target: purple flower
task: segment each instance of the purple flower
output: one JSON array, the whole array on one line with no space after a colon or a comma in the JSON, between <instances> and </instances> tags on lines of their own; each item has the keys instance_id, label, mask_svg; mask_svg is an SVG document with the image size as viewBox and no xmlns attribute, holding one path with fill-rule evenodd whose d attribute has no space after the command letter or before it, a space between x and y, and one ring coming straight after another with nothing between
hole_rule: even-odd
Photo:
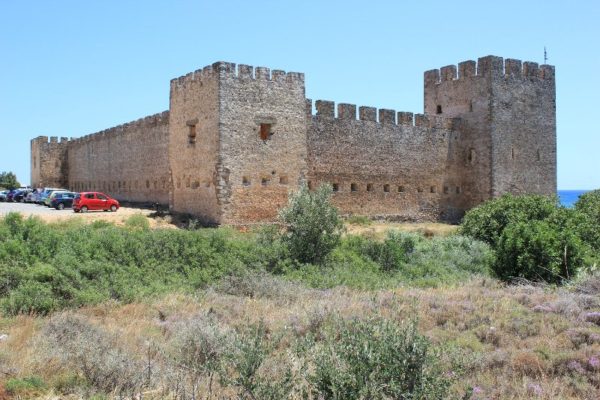
<instances>
[{"instance_id":1,"label":"purple flower","mask_svg":"<svg viewBox=\"0 0 600 400\"><path fill-rule=\"evenodd\" d=\"M543 391L540 385L536 383L529 383L527 386L527 388L528 392L533 394L537 396L539 396L541 395Z\"/></svg>"},{"instance_id":2,"label":"purple flower","mask_svg":"<svg viewBox=\"0 0 600 400\"><path fill-rule=\"evenodd\" d=\"M567 365L567 368L572 371L577 372L582 374L586 372L578 361L572 360L574 361L570 361Z\"/></svg>"},{"instance_id":3,"label":"purple flower","mask_svg":"<svg viewBox=\"0 0 600 400\"><path fill-rule=\"evenodd\" d=\"M589 322L591 322L597 325L600 325L600 312L589 312L585 314L585 320Z\"/></svg>"},{"instance_id":4,"label":"purple flower","mask_svg":"<svg viewBox=\"0 0 600 400\"><path fill-rule=\"evenodd\" d=\"M597 356L593 356L589 358L588 363L593 369L598 369L600 366L600 360Z\"/></svg>"},{"instance_id":5,"label":"purple flower","mask_svg":"<svg viewBox=\"0 0 600 400\"><path fill-rule=\"evenodd\" d=\"M478 386L474 386L472 389L472 393L475 394L483 393L483 389L482 388Z\"/></svg>"}]
</instances>

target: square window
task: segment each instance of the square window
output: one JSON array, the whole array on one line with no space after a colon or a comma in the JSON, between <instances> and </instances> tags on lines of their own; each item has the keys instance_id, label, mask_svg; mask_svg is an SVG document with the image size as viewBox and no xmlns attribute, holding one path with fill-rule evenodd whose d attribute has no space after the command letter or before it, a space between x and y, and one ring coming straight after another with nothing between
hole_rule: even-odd
<instances>
[{"instance_id":1,"label":"square window","mask_svg":"<svg viewBox=\"0 0 600 400\"><path fill-rule=\"evenodd\" d=\"M260 136L261 140L265 141L270 139L272 133L271 132L271 126L273 125L266 123L261 123L260 126Z\"/></svg>"},{"instance_id":2,"label":"square window","mask_svg":"<svg viewBox=\"0 0 600 400\"><path fill-rule=\"evenodd\" d=\"M384 192L389 192L390 190L390 186L389 184L385 184L383 188L384 190Z\"/></svg>"},{"instance_id":3,"label":"square window","mask_svg":"<svg viewBox=\"0 0 600 400\"><path fill-rule=\"evenodd\" d=\"M400 185L398 187L398 192L400 192L400 193L405 191L405 190L404 186Z\"/></svg>"},{"instance_id":4,"label":"square window","mask_svg":"<svg viewBox=\"0 0 600 400\"><path fill-rule=\"evenodd\" d=\"M358 185L355 183L351 183L351 192L357 192L358 190Z\"/></svg>"}]
</instances>

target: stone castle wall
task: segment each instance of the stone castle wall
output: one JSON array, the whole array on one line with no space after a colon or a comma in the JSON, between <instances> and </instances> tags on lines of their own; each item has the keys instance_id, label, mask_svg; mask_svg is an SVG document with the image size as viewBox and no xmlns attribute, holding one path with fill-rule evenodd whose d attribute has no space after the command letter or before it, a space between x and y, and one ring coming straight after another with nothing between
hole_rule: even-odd
<instances>
[{"instance_id":1,"label":"stone castle wall","mask_svg":"<svg viewBox=\"0 0 600 400\"><path fill-rule=\"evenodd\" d=\"M492 56L424 72L424 115L343 104L330 102L319 100L313 115L311 101L306 99L304 74L219 62L170 81L170 111L74 140L39 137L31 142L32 185L67 186L76 191L99 190L124 201L168 204L172 211L196 215L206 223L241 224L274 220L279 209L286 203L289 192L305 181L313 188L324 182L334 185L333 201L343 213L407 220L458 220L465 211L488 199L507 193L535 193L554 195L556 190L556 136L554 67Z\"/></svg>"},{"instance_id":2,"label":"stone castle wall","mask_svg":"<svg viewBox=\"0 0 600 400\"><path fill-rule=\"evenodd\" d=\"M69 165L67 154L69 140L65 137L60 138L54 137L41 136L31 140L31 157L30 161L31 173L31 187L52 187L59 188L66 187L68 183L67 177Z\"/></svg>"},{"instance_id":3,"label":"stone castle wall","mask_svg":"<svg viewBox=\"0 0 600 400\"><path fill-rule=\"evenodd\" d=\"M447 173L446 164L456 138L453 124L457 121L441 118L429 118L424 115L388 110L369 107L360 107L358 121L356 117L356 106L351 104L337 104L337 118L334 114L334 103L329 101L316 101L316 115L310 115L310 125L308 131L308 144L309 186L315 187L323 183L331 183L334 188L334 202L344 214L366 215L404 220L422 220L453 219L456 212L447 206L454 199L463 195L460 179Z\"/></svg>"},{"instance_id":4,"label":"stone castle wall","mask_svg":"<svg viewBox=\"0 0 600 400\"><path fill-rule=\"evenodd\" d=\"M163 112L77 139L70 141L68 145L68 186L73 191L101 191L119 200L135 202L168 204L170 183L169 177L168 146L169 112Z\"/></svg>"}]
</instances>

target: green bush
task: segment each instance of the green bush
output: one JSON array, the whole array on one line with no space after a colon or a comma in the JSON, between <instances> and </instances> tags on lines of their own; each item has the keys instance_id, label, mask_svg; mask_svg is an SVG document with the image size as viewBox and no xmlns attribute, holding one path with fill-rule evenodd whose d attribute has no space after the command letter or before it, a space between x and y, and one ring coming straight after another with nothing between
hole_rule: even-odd
<instances>
[{"instance_id":1,"label":"green bush","mask_svg":"<svg viewBox=\"0 0 600 400\"><path fill-rule=\"evenodd\" d=\"M589 219L583 212L558 206L557 200L535 195L515 197L508 195L487 202L466 213L460 231L464 234L489 243L498 254L492 270L502 279L507 280L517 278L554 283L560 283L575 276L578 271L590 260L590 245L589 240L590 230L586 231L587 223Z\"/></svg>"},{"instance_id":2,"label":"green bush","mask_svg":"<svg viewBox=\"0 0 600 400\"><path fill-rule=\"evenodd\" d=\"M34 376L22 378L11 378L7 380L6 385L6 389L8 393L15 395L29 395L40 392L41 390L45 389L46 385L40 377Z\"/></svg>"},{"instance_id":3,"label":"green bush","mask_svg":"<svg viewBox=\"0 0 600 400\"><path fill-rule=\"evenodd\" d=\"M150 228L150 224L147 217L141 213L137 213L128 217L125 221L125 226L131 229L149 230Z\"/></svg>"},{"instance_id":4,"label":"green bush","mask_svg":"<svg viewBox=\"0 0 600 400\"><path fill-rule=\"evenodd\" d=\"M499 198L488 201L468 211L464 217L460 229L460 233L474 238L487 243L494 247L496 246L505 227L514 222L523 222L544 220L550 216L558 207L558 199L537 195L514 196L510 195L505 195Z\"/></svg>"},{"instance_id":5,"label":"green bush","mask_svg":"<svg viewBox=\"0 0 600 400\"><path fill-rule=\"evenodd\" d=\"M497 253L498 260L495 270L499 277L506 280L517 278L525 278L530 280L554 283L560 283L575 276L577 272L584 263L586 251L585 246L577 234L572 230L562 229L548 221L513 222L503 231L498 244Z\"/></svg>"},{"instance_id":6,"label":"green bush","mask_svg":"<svg viewBox=\"0 0 600 400\"><path fill-rule=\"evenodd\" d=\"M288 205L280 211L279 218L285 229L282 240L291 258L302 263L320 264L331 251L336 247L339 242L343 228L343 223L339 217L337 210L330 202L332 188L328 185L321 185L316 191L311 192L306 185L302 185L298 190L290 196Z\"/></svg>"},{"instance_id":7,"label":"green bush","mask_svg":"<svg viewBox=\"0 0 600 400\"><path fill-rule=\"evenodd\" d=\"M440 359L440 353L434 350L428 340L417 332L416 323L412 322L402 327L388 320L375 318L367 320L339 320L327 331L323 342L316 346L312 371L308 378L314 398L329 399L441 399L447 398L453 378L449 370L444 371L444 366Z\"/></svg>"},{"instance_id":8,"label":"green bush","mask_svg":"<svg viewBox=\"0 0 600 400\"><path fill-rule=\"evenodd\" d=\"M575 208L582 216L578 222L581 234L584 240L592 246L596 251L600 251L600 229L598 228L600 225L600 189L599 189L582 194L575 204Z\"/></svg>"}]
</instances>

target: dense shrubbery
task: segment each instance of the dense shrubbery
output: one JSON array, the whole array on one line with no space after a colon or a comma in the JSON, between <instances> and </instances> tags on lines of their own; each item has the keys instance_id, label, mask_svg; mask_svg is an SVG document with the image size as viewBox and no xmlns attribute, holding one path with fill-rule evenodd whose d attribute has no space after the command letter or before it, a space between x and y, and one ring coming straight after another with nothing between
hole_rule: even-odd
<instances>
[{"instance_id":1,"label":"dense shrubbery","mask_svg":"<svg viewBox=\"0 0 600 400\"><path fill-rule=\"evenodd\" d=\"M488 243L496 250L497 258L492 269L501 278L507 280L518 278L555 283L560 283L575 276L578 270L591 262L592 250L595 246L593 237L597 232L597 222L593 221L594 212L600 213L600 201L585 201L586 206L579 206L574 209L559 207L557 199L534 195L515 197L508 195L489 201L468 212L464 218L461 228L463 234Z\"/></svg>"},{"instance_id":2,"label":"dense shrubbery","mask_svg":"<svg viewBox=\"0 0 600 400\"><path fill-rule=\"evenodd\" d=\"M392 233L383 241L354 236L335 239L336 247L330 250L331 243L316 245L322 250L319 264L305 264L290 256L289 237L273 227L262 228L257 234L241 234L228 229L166 230L149 230L144 220L134 215L122 228L100 221L87 225L77 220L60 224L46 224L35 218L24 219L18 214L8 214L0 223L0 304L4 313L47 313L58 309L98 303L111 299L127 302L144 297L172 291L191 291L211 285L219 285L220 290L238 293L251 290L248 295L267 296L269 276L259 271L285 275L288 279L299 280L313 287L326 288L341 285L369 289L407 284L426 286L457 283L475 274L487 274L493 258L488 246L472 239L457 237L426 239L417 234ZM253 277L266 283L264 290L255 285L248 289ZM323 220L311 220L319 226ZM339 228L336 221L328 226ZM313 231L309 229L294 232Z\"/></svg>"}]
</instances>

